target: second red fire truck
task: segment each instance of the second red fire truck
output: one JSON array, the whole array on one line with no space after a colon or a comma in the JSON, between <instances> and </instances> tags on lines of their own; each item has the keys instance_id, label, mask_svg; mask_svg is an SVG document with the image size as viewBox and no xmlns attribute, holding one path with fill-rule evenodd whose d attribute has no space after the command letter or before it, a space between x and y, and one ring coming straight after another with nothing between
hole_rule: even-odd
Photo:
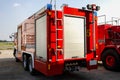
<instances>
[{"instance_id":1,"label":"second red fire truck","mask_svg":"<svg viewBox=\"0 0 120 80\"><path fill-rule=\"evenodd\" d=\"M99 60L103 62L103 66L107 69L112 70L118 70L120 66L120 25L107 24L106 20L105 19L105 24L99 25L98 28L98 34L99 32L98 37L98 48L99 48L97 52L98 61ZM117 20L114 20L110 22L115 23L114 22L114 21L116 22ZM109 24L110 21L108 21Z\"/></svg>"},{"instance_id":2,"label":"second red fire truck","mask_svg":"<svg viewBox=\"0 0 120 80\"><path fill-rule=\"evenodd\" d=\"M65 70L70 71L79 71L80 67L85 67L90 70L91 69L95 69L97 68L96 49L99 49L95 46L99 43L97 43L98 40L96 36L98 34L97 31L97 15L98 14L95 12L99 10L99 6L94 5L87 5L88 10L84 9L86 8L81 9L69 7L66 5L64 5L62 10L52 10L52 6L53 5L49 4L34 14L23 22L18 26L15 40L16 46L15 44L14 54L17 62L18 60L22 61L25 70L29 70L31 74L32 73L36 70L46 75L47 76L51 76L58 75L62 74Z\"/></svg>"}]
</instances>

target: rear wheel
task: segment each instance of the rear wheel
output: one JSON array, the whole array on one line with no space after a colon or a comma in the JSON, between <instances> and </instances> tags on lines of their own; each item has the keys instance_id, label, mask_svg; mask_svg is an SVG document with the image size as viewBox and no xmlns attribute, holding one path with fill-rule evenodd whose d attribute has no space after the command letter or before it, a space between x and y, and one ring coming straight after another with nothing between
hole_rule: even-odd
<instances>
[{"instance_id":1,"label":"rear wheel","mask_svg":"<svg viewBox=\"0 0 120 80\"><path fill-rule=\"evenodd\" d=\"M33 63L31 55L29 58L29 64L28 62L29 66L29 71L33 76L35 74L35 70L33 68Z\"/></svg>"},{"instance_id":2,"label":"rear wheel","mask_svg":"<svg viewBox=\"0 0 120 80\"><path fill-rule=\"evenodd\" d=\"M28 71L26 70L30 69L28 67L28 59L26 55L23 55L23 64L24 70Z\"/></svg>"},{"instance_id":3,"label":"rear wheel","mask_svg":"<svg viewBox=\"0 0 120 80\"><path fill-rule=\"evenodd\" d=\"M117 70L119 66L120 62L119 64L119 56L115 50L110 49L110 50L105 51L102 56L102 59L103 65L106 69L111 70Z\"/></svg>"}]
</instances>

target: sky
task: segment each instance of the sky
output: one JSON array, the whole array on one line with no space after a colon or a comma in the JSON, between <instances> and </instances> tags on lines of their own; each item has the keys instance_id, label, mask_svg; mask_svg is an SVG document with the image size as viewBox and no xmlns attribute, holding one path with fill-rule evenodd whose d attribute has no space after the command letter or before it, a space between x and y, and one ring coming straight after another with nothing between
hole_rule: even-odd
<instances>
[{"instance_id":1,"label":"sky","mask_svg":"<svg viewBox=\"0 0 120 80\"><path fill-rule=\"evenodd\" d=\"M36 12L46 5L48 2L49 4L51 0L0 0L0 40L10 40L9 35L17 31L17 26L27 18L32 15L32 14ZM119 9L120 7L120 3L119 5L120 1L118 0L56 0L57 2L57 9L60 9L60 6L65 3L66 4L70 5L68 6L79 8L84 7L88 4L95 4L101 7L100 11L98 11L98 15L103 15L103 14L107 15L107 18L108 20L112 18L110 17L120 17L120 13ZM52 4L54 4L54 0L53 0Z\"/></svg>"}]
</instances>

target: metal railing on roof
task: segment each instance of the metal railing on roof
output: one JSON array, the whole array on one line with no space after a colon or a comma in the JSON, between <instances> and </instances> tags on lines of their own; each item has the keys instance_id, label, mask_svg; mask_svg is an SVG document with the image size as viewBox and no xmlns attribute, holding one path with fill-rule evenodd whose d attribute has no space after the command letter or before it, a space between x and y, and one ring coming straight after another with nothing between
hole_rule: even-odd
<instances>
[{"instance_id":1,"label":"metal railing on roof","mask_svg":"<svg viewBox=\"0 0 120 80\"><path fill-rule=\"evenodd\" d=\"M107 24L116 25L120 25L120 18L116 17L112 17L110 21L107 21L107 19L106 15L101 15L99 16L98 17L98 25ZM102 18L102 21L99 22L99 19Z\"/></svg>"}]
</instances>

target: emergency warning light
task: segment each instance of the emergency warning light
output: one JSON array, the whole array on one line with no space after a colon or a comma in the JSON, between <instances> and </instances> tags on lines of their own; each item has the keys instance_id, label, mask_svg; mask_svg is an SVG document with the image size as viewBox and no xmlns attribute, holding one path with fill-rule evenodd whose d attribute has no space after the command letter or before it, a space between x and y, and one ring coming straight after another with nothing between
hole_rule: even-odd
<instances>
[{"instance_id":1,"label":"emergency warning light","mask_svg":"<svg viewBox=\"0 0 120 80\"><path fill-rule=\"evenodd\" d=\"M48 10L52 10L52 4L47 4L47 8Z\"/></svg>"},{"instance_id":2,"label":"emergency warning light","mask_svg":"<svg viewBox=\"0 0 120 80\"><path fill-rule=\"evenodd\" d=\"M100 10L100 6L96 6L95 4L88 4L87 7L88 10L94 10L99 11Z\"/></svg>"}]
</instances>

